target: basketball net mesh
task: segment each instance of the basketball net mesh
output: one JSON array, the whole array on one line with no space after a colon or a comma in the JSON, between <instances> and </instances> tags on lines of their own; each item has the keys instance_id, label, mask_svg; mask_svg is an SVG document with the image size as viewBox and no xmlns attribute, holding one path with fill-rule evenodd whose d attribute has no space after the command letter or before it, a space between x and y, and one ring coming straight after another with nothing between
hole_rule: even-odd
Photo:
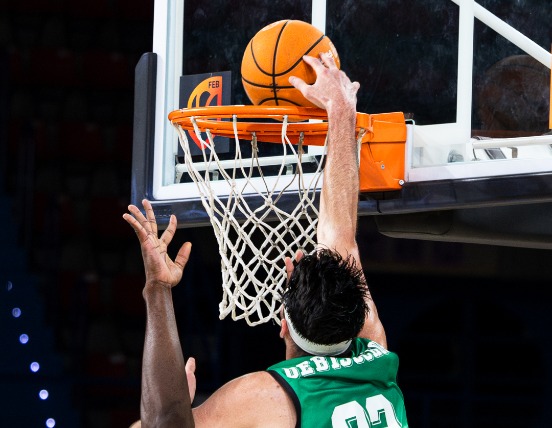
<instances>
[{"instance_id":1,"label":"basketball net mesh","mask_svg":"<svg viewBox=\"0 0 552 428\"><path fill-rule=\"evenodd\" d=\"M277 175L268 179L263 175L256 135L251 133L252 158L243 160L237 130L237 117L233 116L235 149L234 158L229 168L228 161L221 161L217 155L211 131L201 132L194 118L191 118L195 134L200 144L204 167L199 170L192 160L187 133L178 123L172 123L177 130L187 172L197 186L202 203L208 215L218 242L221 259L223 297L219 305L219 316L222 320L230 313L233 320L245 319L251 327L273 319L280 324L279 315L283 290L286 280L284 257L293 257L298 249L309 253L315 248L318 213L316 198L317 185L322 175L322 158L314 171L306 181L302 168L303 146L301 142L295 148L286 134L288 124L287 115L283 119L281 138L282 151ZM217 186L223 179L227 186L227 196L220 197L214 192L210 171L218 171ZM290 192L296 195L297 204L291 210L282 208L283 195ZM260 176L263 180L251 181L254 175ZM291 174L289 165L295 165Z\"/></svg>"}]
</instances>

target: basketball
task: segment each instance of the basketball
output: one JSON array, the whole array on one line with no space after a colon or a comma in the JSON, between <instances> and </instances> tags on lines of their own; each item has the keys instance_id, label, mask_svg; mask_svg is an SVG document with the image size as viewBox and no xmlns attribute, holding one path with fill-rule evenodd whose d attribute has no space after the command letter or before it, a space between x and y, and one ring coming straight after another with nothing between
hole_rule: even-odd
<instances>
[{"instance_id":1,"label":"basketball","mask_svg":"<svg viewBox=\"0 0 552 428\"><path fill-rule=\"evenodd\" d=\"M253 104L271 106L315 106L302 96L302 94L289 83L289 77L293 75L302 79L308 84L313 84L316 79L316 73L301 59L305 54L318 58L320 53L326 52L332 55L338 68L340 67L340 61L336 50L329 38L311 24L297 20L282 20L273 23L261 29L250 41L245 50L241 66L241 72L242 82L246 93Z\"/></svg>"}]
</instances>

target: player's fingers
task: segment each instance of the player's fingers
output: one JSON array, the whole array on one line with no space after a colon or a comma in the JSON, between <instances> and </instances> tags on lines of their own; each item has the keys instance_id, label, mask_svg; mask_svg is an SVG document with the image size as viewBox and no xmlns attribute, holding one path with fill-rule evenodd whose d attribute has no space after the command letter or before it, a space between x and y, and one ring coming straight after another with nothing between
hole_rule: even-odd
<instances>
[{"instance_id":1,"label":"player's fingers","mask_svg":"<svg viewBox=\"0 0 552 428\"><path fill-rule=\"evenodd\" d=\"M193 402L195 397L196 387L196 381L195 377L196 363L194 358L190 357L187 361L185 365L185 370L186 376L188 383L188 387L190 396L190 400Z\"/></svg>"},{"instance_id":2,"label":"player's fingers","mask_svg":"<svg viewBox=\"0 0 552 428\"><path fill-rule=\"evenodd\" d=\"M304 94L304 93L307 89L309 86L305 81L298 77L294 76L290 76L288 80L291 85L292 85L302 93Z\"/></svg>"},{"instance_id":3,"label":"player's fingers","mask_svg":"<svg viewBox=\"0 0 552 428\"><path fill-rule=\"evenodd\" d=\"M158 230L154 212L151 204L147 199L143 199L142 202L145 212L146 216L145 216L150 228L151 232L157 237Z\"/></svg>"},{"instance_id":4,"label":"player's fingers","mask_svg":"<svg viewBox=\"0 0 552 428\"><path fill-rule=\"evenodd\" d=\"M356 93L359 89L360 87L360 83L356 81L352 82L351 83L351 90Z\"/></svg>"},{"instance_id":5,"label":"player's fingers","mask_svg":"<svg viewBox=\"0 0 552 428\"><path fill-rule=\"evenodd\" d=\"M129 211L134 217L138 221L141 223L146 220L145 219L145 218L140 210L137 206L131 204L127 207Z\"/></svg>"},{"instance_id":6,"label":"player's fingers","mask_svg":"<svg viewBox=\"0 0 552 428\"><path fill-rule=\"evenodd\" d=\"M294 266L292 261L290 257L285 257L285 266L287 278L287 281L288 283L294 270Z\"/></svg>"},{"instance_id":7,"label":"player's fingers","mask_svg":"<svg viewBox=\"0 0 552 428\"><path fill-rule=\"evenodd\" d=\"M131 215L127 213L123 213L123 219L132 227L139 237L140 241L141 240L141 236L142 234L146 236L147 236L147 234L144 229L142 225L136 220L136 218Z\"/></svg>"},{"instance_id":8,"label":"player's fingers","mask_svg":"<svg viewBox=\"0 0 552 428\"><path fill-rule=\"evenodd\" d=\"M320 54L320 58L322 63L323 64L329 68L336 68L337 66L336 64L333 56L326 52Z\"/></svg>"},{"instance_id":9,"label":"player's fingers","mask_svg":"<svg viewBox=\"0 0 552 428\"><path fill-rule=\"evenodd\" d=\"M185 367L185 371L188 373L195 373L196 367L196 362L194 357L190 357L187 361Z\"/></svg>"},{"instance_id":10,"label":"player's fingers","mask_svg":"<svg viewBox=\"0 0 552 428\"><path fill-rule=\"evenodd\" d=\"M172 240L175 234L177 225L177 221L175 216L171 214L168 227L165 230L161 236L160 240L166 244L168 246Z\"/></svg>"},{"instance_id":11,"label":"player's fingers","mask_svg":"<svg viewBox=\"0 0 552 428\"><path fill-rule=\"evenodd\" d=\"M301 58L307 63L307 64L313 68L313 69L317 74L322 71L326 68L324 64L321 61L321 59L307 55L306 55Z\"/></svg>"},{"instance_id":12,"label":"player's fingers","mask_svg":"<svg viewBox=\"0 0 552 428\"><path fill-rule=\"evenodd\" d=\"M146 234L152 234L152 229L150 223L137 206L133 205L129 205L128 208L129 211L139 224L141 224L143 229L144 229Z\"/></svg>"},{"instance_id":13,"label":"player's fingers","mask_svg":"<svg viewBox=\"0 0 552 428\"><path fill-rule=\"evenodd\" d=\"M189 242L185 242L181 247L177 255L176 255L174 263L181 269L183 270L187 263L188 262L192 246L193 245Z\"/></svg>"},{"instance_id":14,"label":"player's fingers","mask_svg":"<svg viewBox=\"0 0 552 428\"><path fill-rule=\"evenodd\" d=\"M140 211L137 207L133 205L129 205L128 208L131 214L125 213L123 214L123 218L134 230L138 236L140 243L147 239L149 232L144 226L148 224L144 217Z\"/></svg>"},{"instance_id":15,"label":"player's fingers","mask_svg":"<svg viewBox=\"0 0 552 428\"><path fill-rule=\"evenodd\" d=\"M297 250L295 256L295 261L298 262L303 258L304 254L303 250Z\"/></svg>"},{"instance_id":16,"label":"player's fingers","mask_svg":"<svg viewBox=\"0 0 552 428\"><path fill-rule=\"evenodd\" d=\"M313 93L312 86L308 84L301 79L295 76L290 76L289 81L295 88L299 90L304 97L315 105L320 108L325 108L324 104L319 100L316 93Z\"/></svg>"}]
</instances>

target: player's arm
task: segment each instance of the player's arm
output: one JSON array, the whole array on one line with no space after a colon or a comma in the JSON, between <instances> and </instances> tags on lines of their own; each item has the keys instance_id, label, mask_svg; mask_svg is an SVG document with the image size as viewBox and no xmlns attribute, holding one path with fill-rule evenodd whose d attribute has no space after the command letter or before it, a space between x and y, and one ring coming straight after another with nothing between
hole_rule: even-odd
<instances>
[{"instance_id":1,"label":"player's arm","mask_svg":"<svg viewBox=\"0 0 552 428\"><path fill-rule=\"evenodd\" d=\"M224 385L200 406L192 410L191 404L195 394L195 362L191 357L185 365L177 328L171 292L172 288L179 283L190 254L191 243L184 243L173 262L166 252L176 229L176 218L172 215L169 225L159 239L157 235L157 227L153 210L149 201L143 201L146 217L134 205L128 207L132 215L124 214L123 218L133 227L140 241L146 276L146 283L143 292L147 310L147 318L142 373L141 420L134 423L132 427L173 427L184 428L189 427L210 428L217 427L240 428L260 426L267 427L295 427L295 412L293 404L281 387L267 372L258 372L243 376Z\"/></svg>"},{"instance_id":2,"label":"player's arm","mask_svg":"<svg viewBox=\"0 0 552 428\"><path fill-rule=\"evenodd\" d=\"M358 267L362 268L356 237L359 181L359 158L355 132L357 92L359 88L358 82L351 82L344 72L340 71L331 57L322 53L320 61L313 57L305 56L304 60L313 68L317 75L317 79L314 85L308 85L299 78L291 78L289 82L299 89L305 97L319 107L325 109L328 114L328 139L326 161L321 195L317 235L318 245L335 250L344 257L353 256ZM359 335L376 341L386 347L385 333L373 301L368 293L368 305L370 310L363 328Z\"/></svg>"},{"instance_id":3,"label":"player's arm","mask_svg":"<svg viewBox=\"0 0 552 428\"><path fill-rule=\"evenodd\" d=\"M143 201L146 217L134 205L128 206L132 215L124 214L123 218L134 228L140 242L144 264L146 279L143 295L146 303L147 314L145 340L143 356L141 402L141 424L142 428L153 427L195 427L191 409L191 402L184 360L178 334L172 299L172 288L180 282L184 268L188 260L191 249L191 243L183 244L173 262L167 253L167 248L176 230L176 218L172 215L168 226L159 239L154 212L149 201Z\"/></svg>"}]
</instances>

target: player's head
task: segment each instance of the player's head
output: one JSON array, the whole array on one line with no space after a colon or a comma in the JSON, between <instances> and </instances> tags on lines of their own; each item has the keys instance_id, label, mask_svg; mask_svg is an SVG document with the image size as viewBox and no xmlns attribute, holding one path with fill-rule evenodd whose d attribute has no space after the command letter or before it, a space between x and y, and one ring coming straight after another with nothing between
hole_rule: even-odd
<instances>
[{"instance_id":1,"label":"player's head","mask_svg":"<svg viewBox=\"0 0 552 428\"><path fill-rule=\"evenodd\" d=\"M309 354L336 355L347 349L349 341L358 335L364 323L368 308L365 300L367 289L363 273L357 266L354 258L350 256L344 259L339 253L328 249L322 249L310 255L306 255L296 264L283 297L284 313L292 339L302 349Z\"/></svg>"}]
</instances>

